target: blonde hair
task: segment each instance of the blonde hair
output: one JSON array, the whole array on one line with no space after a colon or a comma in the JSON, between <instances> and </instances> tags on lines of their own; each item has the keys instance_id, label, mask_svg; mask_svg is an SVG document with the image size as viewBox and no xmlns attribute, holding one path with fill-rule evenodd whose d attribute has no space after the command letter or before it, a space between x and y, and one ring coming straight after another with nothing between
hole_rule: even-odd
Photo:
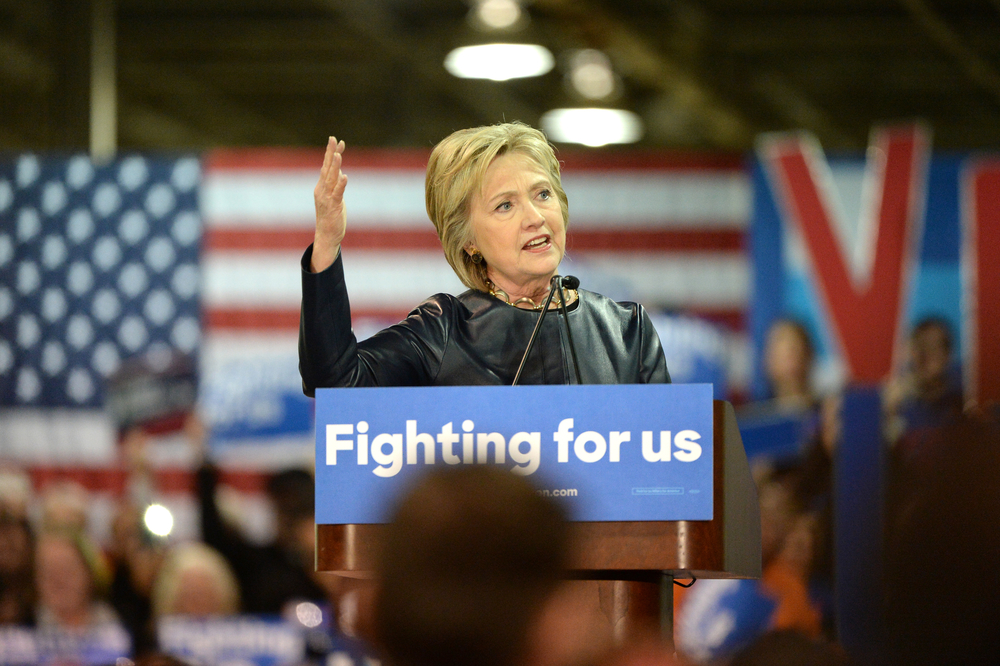
<instances>
[{"instance_id":1,"label":"blonde hair","mask_svg":"<svg viewBox=\"0 0 1000 666\"><path fill-rule=\"evenodd\" d=\"M437 231L447 260L461 281L468 287L488 292L485 259L476 264L464 249L472 238L469 212L473 196L482 189L487 170L496 158L509 153L515 153L526 156L545 173L559 202L564 222L568 227L568 201L561 184L560 167L552 146L541 131L519 122L514 122L455 131L436 145L428 162L425 188L427 212Z\"/></svg>"},{"instance_id":2,"label":"blonde hair","mask_svg":"<svg viewBox=\"0 0 1000 666\"><path fill-rule=\"evenodd\" d=\"M240 611L240 591L238 582L231 567L225 558L214 548L199 542L185 542L172 547L168 553L158 573L151 592L151 604L154 617L158 618L175 613L177 599L181 593L181 585L184 573L193 570L208 572L214 580L219 597L220 610L222 614L234 614Z\"/></svg>"}]
</instances>

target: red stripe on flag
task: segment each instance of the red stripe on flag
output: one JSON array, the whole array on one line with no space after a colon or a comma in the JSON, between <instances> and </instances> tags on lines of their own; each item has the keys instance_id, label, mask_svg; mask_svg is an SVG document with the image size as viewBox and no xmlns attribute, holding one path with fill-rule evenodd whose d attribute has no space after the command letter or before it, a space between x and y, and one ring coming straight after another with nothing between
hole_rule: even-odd
<instances>
[{"instance_id":1,"label":"red stripe on flag","mask_svg":"<svg viewBox=\"0 0 1000 666\"><path fill-rule=\"evenodd\" d=\"M118 495L124 492L130 480L128 472L120 468L65 467L55 466L40 466L27 469L35 489L43 490L47 485L63 481L73 481L92 492L107 492ZM159 493L195 493L195 474L189 470L179 469L161 469L153 472L153 485ZM265 490L268 477L265 473L246 471L230 471L220 470L219 484L227 485L240 492L259 493Z\"/></svg>"},{"instance_id":2,"label":"red stripe on flag","mask_svg":"<svg viewBox=\"0 0 1000 666\"><path fill-rule=\"evenodd\" d=\"M745 330L746 326L746 312L742 310L731 310L704 308L689 308L684 311L684 314L702 318L724 327L733 332L741 332Z\"/></svg>"},{"instance_id":3,"label":"red stripe on flag","mask_svg":"<svg viewBox=\"0 0 1000 666\"><path fill-rule=\"evenodd\" d=\"M745 233L741 230L653 229L621 229L617 230L571 230L568 234L567 249L577 251L640 251L661 252L706 251L743 252ZM206 231L203 240L203 248L210 251L303 250L314 240L312 229L266 228L213 228ZM342 247L349 250L426 250L441 251L440 241L433 229L356 228L349 230Z\"/></svg>"},{"instance_id":4,"label":"red stripe on flag","mask_svg":"<svg viewBox=\"0 0 1000 666\"><path fill-rule=\"evenodd\" d=\"M205 324L208 329L213 330L297 331L299 327L300 312L298 308L253 308L212 308L205 311ZM374 308L352 307L352 319L356 321L362 319L374 319L388 321L400 321L408 315L412 308Z\"/></svg>"},{"instance_id":5,"label":"red stripe on flag","mask_svg":"<svg viewBox=\"0 0 1000 666\"><path fill-rule=\"evenodd\" d=\"M299 309L257 308L212 308L206 310L204 316L206 328L213 330L244 329L255 330L297 330L299 326L300 313Z\"/></svg>"},{"instance_id":6,"label":"red stripe on flag","mask_svg":"<svg viewBox=\"0 0 1000 666\"><path fill-rule=\"evenodd\" d=\"M566 249L580 251L645 251L654 252L713 251L741 252L744 248L744 232L739 230L673 230L651 229L622 229L624 230L578 231L569 231Z\"/></svg>"},{"instance_id":7,"label":"red stripe on flag","mask_svg":"<svg viewBox=\"0 0 1000 666\"><path fill-rule=\"evenodd\" d=\"M313 241L314 231L309 229L267 228L260 229L250 228L239 229L214 228L206 231L203 240L203 248L212 251L239 250L243 251L292 250L304 251ZM440 242L434 229L374 229L356 228L350 230L343 242L343 248L350 250L441 250Z\"/></svg>"}]
</instances>

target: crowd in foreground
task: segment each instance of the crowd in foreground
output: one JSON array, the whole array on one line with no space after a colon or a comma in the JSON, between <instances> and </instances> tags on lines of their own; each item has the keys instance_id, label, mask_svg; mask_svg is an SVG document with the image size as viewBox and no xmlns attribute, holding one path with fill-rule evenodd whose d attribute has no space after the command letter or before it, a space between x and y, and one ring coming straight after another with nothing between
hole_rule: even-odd
<instances>
[{"instance_id":1,"label":"crowd in foreground","mask_svg":"<svg viewBox=\"0 0 1000 666\"><path fill-rule=\"evenodd\" d=\"M297 664L323 662L330 655L353 661L364 660L364 645L342 633L336 617L342 597L339 578L314 571L313 476L307 469L288 469L267 479L265 493L274 525L272 537L263 542L246 535L220 506L219 469L205 459L191 474L201 538L182 541L155 535L143 514L154 476L144 464L148 436L138 427L123 436L122 451L129 474L128 486L118 501L106 539L99 543L94 537L92 499L81 485L64 479L33 489L30 474L9 464L0 467L0 664L112 664L154 660L169 656L199 663ZM185 431L194 448L202 452L203 433L196 417L187 418Z\"/></svg>"},{"instance_id":2,"label":"crowd in foreground","mask_svg":"<svg viewBox=\"0 0 1000 666\"><path fill-rule=\"evenodd\" d=\"M763 579L756 581L701 581L677 595L674 646L654 632L621 638L600 584L566 580L572 547L560 507L539 496L524 479L480 467L431 473L400 506L388 531L375 579L361 584L314 570L313 478L307 470L290 470L271 477L266 490L276 518L273 539L261 545L246 537L218 509L219 470L206 460L193 471L202 539L175 543L156 538L143 523L139 503L122 498L106 543L95 543L88 528L90 504L82 488L61 482L36 490L25 472L7 465L0 472L0 663L101 664L255 663L348 665L376 660L401 666L630 666L634 664L856 664L840 644L833 607L832 481L839 433L835 400L817 400L808 389L809 345L803 331L787 321L775 327L768 362L777 404L814 414L812 435L795 461L757 461L755 471L762 522ZM1000 651L993 625L993 601L1000 592L1000 444L996 422L982 411L970 413L949 374L947 331L932 322L913 331L911 373L884 387L885 439L891 461L885 532L884 652L879 656L883 664L995 663ZM122 450L142 452L142 432L128 434ZM195 419L189 420L189 436L195 443L205 440ZM719 604L729 594L739 604Z\"/></svg>"}]
</instances>

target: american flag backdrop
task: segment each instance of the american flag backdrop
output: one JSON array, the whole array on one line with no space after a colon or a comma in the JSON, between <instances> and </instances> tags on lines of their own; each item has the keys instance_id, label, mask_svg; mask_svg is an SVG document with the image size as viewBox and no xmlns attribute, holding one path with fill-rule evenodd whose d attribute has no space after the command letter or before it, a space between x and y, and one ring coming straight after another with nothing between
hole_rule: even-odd
<instances>
[{"instance_id":1,"label":"american flag backdrop","mask_svg":"<svg viewBox=\"0 0 1000 666\"><path fill-rule=\"evenodd\" d=\"M101 411L104 380L129 357L170 349L197 358L200 372L199 402L218 455L236 464L271 466L311 457L312 402L301 395L296 345L300 292L299 259L312 237L314 218L312 192L323 156L320 150L219 150L195 157L128 156L101 167L80 156L65 158L19 155L0 162L0 457L57 458L62 461L108 457L114 432ZM624 152L610 155L563 154L563 179L570 203L568 251L562 272L579 276L584 287L618 299L641 301L654 316L676 380L695 372L695 357L718 359L733 352L731 330L740 341L751 275L743 244L752 202L749 181L741 155ZM446 262L424 208L423 181L428 152L349 149L345 156L349 228L343 251L356 331L362 337L405 316L414 305L435 292L464 290ZM742 382L745 363L730 363L730 381Z\"/></svg>"},{"instance_id":2,"label":"american flag backdrop","mask_svg":"<svg viewBox=\"0 0 1000 666\"><path fill-rule=\"evenodd\" d=\"M30 457L58 455L71 462L77 455L95 455L112 431L101 413L107 379L132 357L171 351L197 359L201 341L199 247L202 235L198 201L200 165L196 156L162 157L128 156L98 167L85 156L48 157L26 154L0 161L0 403L0 456L21 454Z\"/></svg>"}]
</instances>

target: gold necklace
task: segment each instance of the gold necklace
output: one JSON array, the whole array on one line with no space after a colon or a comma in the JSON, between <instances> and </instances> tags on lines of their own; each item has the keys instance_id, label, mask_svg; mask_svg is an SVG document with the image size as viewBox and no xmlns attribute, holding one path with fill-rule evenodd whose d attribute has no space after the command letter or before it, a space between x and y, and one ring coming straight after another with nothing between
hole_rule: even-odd
<instances>
[{"instance_id":1,"label":"gold necklace","mask_svg":"<svg viewBox=\"0 0 1000 666\"><path fill-rule=\"evenodd\" d=\"M513 307L518 307L522 304L529 305L531 310L541 311L545 302L537 303L528 297L522 297L512 303L508 294L503 290L497 287L490 279L486 280L490 295ZM565 289L563 293L567 295L567 305L572 304L577 298L579 293L574 289ZM562 301L558 296L554 296L549 309L562 307Z\"/></svg>"}]
</instances>

